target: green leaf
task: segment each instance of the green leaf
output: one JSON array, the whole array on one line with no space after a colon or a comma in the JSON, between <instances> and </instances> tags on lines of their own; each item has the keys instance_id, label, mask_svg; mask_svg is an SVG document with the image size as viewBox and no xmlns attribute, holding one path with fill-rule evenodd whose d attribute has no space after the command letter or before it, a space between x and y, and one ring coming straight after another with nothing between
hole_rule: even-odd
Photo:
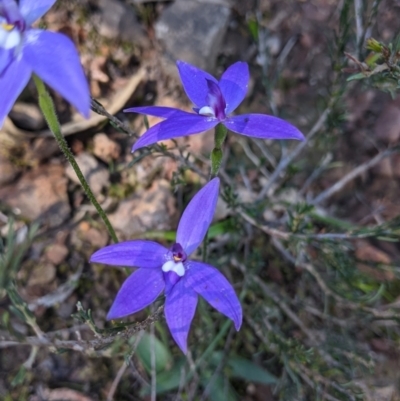
<instances>
[{"instance_id":1,"label":"green leaf","mask_svg":"<svg viewBox=\"0 0 400 401\"><path fill-rule=\"evenodd\" d=\"M234 401L239 400L236 393L227 379L220 375L216 377L210 377L202 379L202 385L206 388L212 379L213 381L209 393L209 399L212 401Z\"/></svg>"},{"instance_id":2,"label":"green leaf","mask_svg":"<svg viewBox=\"0 0 400 401\"><path fill-rule=\"evenodd\" d=\"M154 344L155 364L155 369L157 373L166 370L172 363L172 357L169 351L162 342L155 337L149 334L145 333L142 337L138 345L136 353L146 370L150 373L151 371L152 344Z\"/></svg>"},{"instance_id":3,"label":"green leaf","mask_svg":"<svg viewBox=\"0 0 400 401\"><path fill-rule=\"evenodd\" d=\"M14 387L20 385L24 382L26 376L27 370L25 367L26 366L21 366L17 374L14 378L11 383L11 386Z\"/></svg>"},{"instance_id":4,"label":"green leaf","mask_svg":"<svg viewBox=\"0 0 400 401\"><path fill-rule=\"evenodd\" d=\"M356 73L358 74L354 74L348 77L347 80L348 82L354 80L360 80L366 78L366 75L362 73Z\"/></svg>"},{"instance_id":5,"label":"green leaf","mask_svg":"<svg viewBox=\"0 0 400 401\"><path fill-rule=\"evenodd\" d=\"M253 362L247 359L238 356L234 356L229 358L227 362L228 366L232 369L232 375L233 377L242 379L246 381L268 385L272 384L276 384L278 380L277 377L272 374L265 369L259 366Z\"/></svg>"},{"instance_id":6,"label":"green leaf","mask_svg":"<svg viewBox=\"0 0 400 401\"><path fill-rule=\"evenodd\" d=\"M171 369L157 374L156 383L156 393L159 394L165 393L172 390L179 388L182 378L182 370L186 362L184 358L180 358L174 365ZM146 387L142 393L143 396L150 394L150 386ZM183 373L187 373L187 371Z\"/></svg>"},{"instance_id":7,"label":"green leaf","mask_svg":"<svg viewBox=\"0 0 400 401\"><path fill-rule=\"evenodd\" d=\"M248 20L248 28L253 40L256 42L258 41L258 31L259 29L257 20L253 18L252 18Z\"/></svg>"}]
</instances>

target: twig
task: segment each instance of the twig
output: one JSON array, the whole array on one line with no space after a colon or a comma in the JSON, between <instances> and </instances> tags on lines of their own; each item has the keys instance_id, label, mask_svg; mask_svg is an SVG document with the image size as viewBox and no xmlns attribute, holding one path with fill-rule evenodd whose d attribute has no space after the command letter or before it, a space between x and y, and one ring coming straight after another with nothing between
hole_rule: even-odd
<instances>
[{"instance_id":1,"label":"twig","mask_svg":"<svg viewBox=\"0 0 400 401\"><path fill-rule=\"evenodd\" d=\"M151 362L151 401L156 401L156 382L157 378L156 367L155 343L155 341L154 324L150 324L150 340Z\"/></svg>"},{"instance_id":2,"label":"twig","mask_svg":"<svg viewBox=\"0 0 400 401\"><path fill-rule=\"evenodd\" d=\"M378 319L390 319L388 320L396 319L400 319L400 315L398 314L387 313L387 312L383 310L379 310L375 308L368 307L360 303L355 303L348 299L342 297L336 293L329 287L316 269L311 263L304 262L298 260L287 251L282 244L277 238L273 238L272 241L273 245L279 250L286 259L292 263L297 267L303 269L312 275L317 282L323 292L328 296L332 297L337 303L342 305L350 309L355 310L362 310L365 312L372 314L372 316ZM400 307L398 305L393 304L390 306L398 308Z\"/></svg>"},{"instance_id":3,"label":"twig","mask_svg":"<svg viewBox=\"0 0 400 401\"><path fill-rule=\"evenodd\" d=\"M328 153L324 155L317 168L314 169L303 185L300 191L299 190L299 195L303 196L306 192L309 187L315 179L319 177L319 175L323 172L327 165L331 162L333 157L332 153Z\"/></svg>"},{"instance_id":4,"label":"twig","mask_svg":"<svg viewBox=\"0 0 400 401\"><path fill-rule=\"evenodd\" d=\"M124 88L116 93L110 100L104 99L105 107L109 108L109 113L112 115L120 111L131 97L139 85L147 75L146 68L142 67L130 78ZM99 113L101 115L92 114L89 119L84 119L78 115L76 120L74 117L73 121L66 123L61 126L61 130L64 136L68 136L92 129L97 127L106 121L106 115ZM16 127L8 116L5 121L3 133L4 132L10 133L10 138L14 137L18 139L24 139L34 137L51 137L52 133L48 130L44 130L39 132L31 132Z\"/></svg>"},{"instance_id":5,"label":"twig","mask_svg":"<svg viewBox=\"0 0 400 401\"><path fill-rule=\"evenodd\" d=\"M124 361L117 373L116 377L114 379L107 396L107 401L112 401L114 397L114 395L116 391L120 381L122 378L126 370L129 365Z\"/></svg>"},{"instance_id":6,"label":"twig","mask_svg":"<svg viewBox=\"0 0 400 401\"><path fill-rule=\"evenodd\" d=\"M303 380L306 384L312 388L318 393L322 393L322 399L325 399L329 401L340 401L340 400L326 392L322 392L318 385L304 372L303 373L302 369L305 370L304 366L301 367L301 368L297 365L292 364L293 366L292 367ZM320 375L316 375L315 372L311 372L310 376L311 376L318 379L323 379ZM326 383L326 378L322 381L325 385ZM352 398L350 399L355 400L353 396ZM329 381L329 385L331 384ZM346 395L348 395L347 392Z\"/></svg>"},{"instance_id":7,"label":"twig","mask_svg":"<svg viewBox=\"0 0 400 401\"><path fill-rule=\"evenodd\" d=\"M91 98L91 110L98 114L105 117L113 123L117 128L121 130L127 134L136 138L139 136L134 132L129 129L123 122L107 111L104 107L100 102L93 98Z\"/></svg>"},{"instance_id":8,"label":"twig","mask_svg":"<svg viewBox=\"0 0 400 401\"><path fill-rule=\"evenodd\" d=\"M271 237L276 238L283 240L288 240L292 238L307 240L313 239L322 240L357 239L363 238L367 238L375 236L376 234L372 232L365 232L349 231L342 233L316 233L318 234L310 233L304 234L288 232L277 229L264 224L259 223L253 218L240 209L238 213L243 219L255 227L256 227Z\"/></svg>"},{"instance_id":9,"label":"twig","mask_svg":"<svg viewBox=\"0 0 400 401\"><path fill-rule=\"evenodd\" d=\"M266 178L270 178L270 174L265 167L261 165L260 160L253 152L250 148L248 143L246 139L242 138L239 138L238 142L241 147L242 147L244 152L249 159L259 170Z\"/></svg>"},{"instance_id":10,"label":"twig","mask_svg":"<svg viewBox=\"0 0 400 401\"><path fill-rule=\"evenodd\" d=\"M262 189L257 198L258 201L264 198L270 190L272 186L282 173L287 167L304 149L317 132L321 129L325 122L331 111L331 107L327 107L321 115L317 121L309 132L304 140L296 146L296 148L289 154L285 157L281 159L278 165L274 171L271 175L267 183Z\"/></svg>"},{"instance_id":11,"label":"twig","mask_svg":"<svg viewBox=\"0 0 400 401\"><path fill-rule=\"evenodd\" d=\"M268 150L263 141L258 139L254 139L253 142L260 150L265 158L271 165L271 166L275 168L277 163L276 159L272 153Z\"/></svg>"},{"instance_id":12,"label":"twig","mask_svg":"<svg viewBox=\"0 0 400 401\"><path fill-rule=\"evenodd\" d=\"M377 164L382 160L387 157L399 151L400 147L394 147L386 150L378 154L370 160L362 164L353 170L329 188L320 194L309 203L313 205L316 205L322 202L334 194L342 189L346 184L360 175Z\"/></svg>"},{"instance_id":13,"label":"twig","mask_svg":"<svg viewBox=\"0 0 400 401\"><path fill-rule=\"evenodd\" d=\"M357 43L358 55L360 58L360 54L363 37L364 34L363 29L362 15L363 13L363 4L362 0L354 0L355 17L356 23L356 39Z\"/></svg>"},{"instance_id":14,"label":"twig","mask_svg":"<svg viewBox=\"0 0 400 401\"><path fill-rule=\"evenodd\" d=\"M156 311L156 312L148 317L143 321L106 336L89 340L61 340L50 337L39 330L36 334L41 334L40 338L32 336L27 337L21 340L8 337L0 337L0 349L20 345L27 345L50 348L61 349L69 349L80 352L92 354L110 345L118 338L126 340L130 338L137 333L148 328L153 323L161 318L164 306L162 304Z\"/></svg>"},{"instance_id":15,"label":"twig","mask_svg":"<svg viewBox=\"0 0 400 401\"><path fill-rule=\"evenodd\" d=\"M33 346L31 350L30 354L28 358L24 363L23 366L28 370L32 369L33 363L34 363L39 349L37 346Z\"/></svg>"},{"instance_id":16,"label":"twig","mask_svg":"<svg viewBox=\"0 0 400 401\"><path fill-rule=\"evenodd\" d=\"M223 353L220 361L218 365L210 379L200 399L200 401L204 401L208 398L213 386L214 386L215 381L220 374L225 365L230 346L232 342L233 336L235 332L234 327L232 326L229 331L224 347Z\"/></svg>"},{"instance_id":17,"label":"twig","mask_svg":"<svg viewBox=\"0 0 400 401\"><path fill-rule=\"evenodd\" d=\"M37 299L31 302L28 306L29 310L34 311L40 306L44 306L48 308L58 303L61 303L70 296L77 286L78 282L83 270L83 265L79 267L78 271L71 276L67 282L59 286L55 291Z\"/></svg>"}]
</instances>

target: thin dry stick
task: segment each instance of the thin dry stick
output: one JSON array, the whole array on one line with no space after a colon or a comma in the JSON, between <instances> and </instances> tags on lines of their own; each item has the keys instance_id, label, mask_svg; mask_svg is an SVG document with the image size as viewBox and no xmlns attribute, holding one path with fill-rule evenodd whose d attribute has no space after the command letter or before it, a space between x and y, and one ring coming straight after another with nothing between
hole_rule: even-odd
<instances>
[{"instance_id":1,"label":"thin dry stick","mask_svg":"<svg viewBox=\"0 0 400 401\"><path fill-rule=\"evenodd\" d=\"M373 315L376 319L385 319L394 320L400 318L399 314L389 313L384 310L380 310L366 306L360 303L355 303L348 299L342 297L333 291L326 283L314 266L310 263L299 261L286 250L280 241L276 238L272 238L272 243L281 253L285 258L297 267L305 270L312 275L326 296L330 296L339 304L343 305L343 306L353 310L362 310ZM391 304L391 307L395 309L399 309L400 305Z\"/></svg>"},{"instance_id":2,"label":"thin dry stick","mask_svg":"<svg viewBox=\"0 0 400 401\"><path fill-rule=\"evenodd\" d=\"M107 397L107 401L113 401L115 393L119 384L119 383L123 376L126 370L129 365L124 361L117 373L116 377L115 377L113 382L108 393Z\"/></svg>"},{"instance_id":3,"label":"thin dry stick","mask_svg":"<svg viewBox=\"0 0 400 401\"><path fill-rule=\"evenodd\" d=\"M303 380L306 383L318 393L322 393L322 392L310 377L304 372L296 366L291 366ZM323 395L323 399L325 399L329 401L340 401L340 400L332 396L326 392L323 392L322 397ZM315 373L313 372L312 376L315 378ZM320 376L318 376L319 380Z\"/></svg>"},{"instance_id":4,"label":"thin dry stick","mask_svg":"<svg viewBox=\"0 0 400 401\"><path fill-rule=\"evenodd\" d=\"M297 145L297 146L290 154L283 158L282 158L274 172L272 174L269 180L258 195L257 200L261 200L265 197L281 174L287 167L305 148L308 144L312 137L321 129L325 122L331 111L329 106L321 115L317 121L307 135L304 141Z\"/></svg>"},{"instance_id":5,"label":"thin dry stick","mask_svg":"<svg viewBox=\"0 0 400 401\"><path fill-rule=\"evenodd\" d=\"M342 233L334 233L300 234L282 231L278 229L265 225L258 223L255 219L248 215L243 211L238 210L238 213L243 219L255 227L256 227L271 237L276 238L283 240L289 240L290 238L294 238L306 240L314 239L325 240L343 239L362 238L367 238L376 235L372 232L367 232L361 233L349 231Z\"/></svg>"},{"instance_id":6,"label":"thin dry stick","mask_svg":"<svg viewBox=\"0 0 400 401\"><path fill-rule=\"evenodd\" d=\"M250 148L250 147L246 139L242 138L239 138L238 142L243 149L244 152L249 159L259 170L266 178L269 178L270 174L265 167L261 165L260 160L253 152Z\"/></svg>"},{"instance_id":7,"label":"thin dry stick","mask_svg":"<svg viewBox=\"0 0 400 401\"><path fill-rule=\"evenodd\" d=\"M45 333L41 338L30 336L20 340L14 338L4 337L0 337L0 349L20 345L27 345L50 348L61 349L69 349L80 352L97 355L98 351L103 349L114 342L116 338L123 339L128 339L139 332L148 328L153 322L160 320L164 307L162 304L156 311L156 312L148 317L143 321L123 329L119 332L113 333L107 336L102 337L89 340L59 340L56 338L49 338Z\"/></svg>"},{"instance_id":8,"label":"thin dry stick","mask_svg":"<svg viewBox=\"0 0 400 401\"><path fill-rule=\"evenodd\" d=\"M296 313L292 311L285 301L276 293L272 289L272 288L257 276L249 275L245 266L236 259L232 257L231 261L232 265L238 268L260 287L267 297L271 298L280 308L286 315L290 319L295 323L308 338L312 344L317 345L321 343L322 339L315 335L314 335L312 331L308 329L297 315ZM318 351L322 358L331 366L337 367L341 366L338 362L334 360L331 356L322 349L319 349Z\"/></svg>"},{"instance_id":9,"label":"thin dry stick","mask_svg":"<svg viewBox=\"0 0 400 401\"><path fill-rule=\"evenodd\" d=\"M150 324L150 333L151 337L150 337L151 359L151 401L156 401L156 370L156 365L155 344L155 335L154 324Z\"/></svg>"},{"instance_id":10,"label":"thin dry stick","mask_svg":"<svg viewBox=\"0 0 400 401\"><path fill-rule=\"evenodd\" d=\"M316 205L322 202L334 194L342 189L346 184L360 175L380 162L380 161L394 153L398 152L400 147L393 147L395 148L388 149L378 154L373 158L367 162L363 163L326 190L324 191L311 201L309 204Z\"/></svg>"},{"instance_id":11,"label":"thin dry stick","mask_svg":"<svg viewBox=\"0 0 400 401\"><path fill-rule=\"evenodd\" d=\"M231 345L235 331L234 327L232 326L229 331L228 336L225 343L223 353L221 360L218 365L208 383L204 391L200 400L200 401L204 401L207 400L214 385L215 381L222 371L226 363L227 356L229 352L229 349Z\"/></svg>"},{"instance_id":12,"label":"thin dry stick","mask_svg":"<svg viewBox=\"0 0 400 401\"><path fill-rule=\"evenodd\" d=\"M356 36L358 52L358 56L360 56L360 52L364 33L363 30L362 13L363 15L363 1L361 0L354 0L355 15L356 25Z\"/></svg>"},{"instance_id":13,"label":"thin dry stick","mask_svg":"<svg viewBox=\"0 0 400 401\"><path fill-rule=\"evenodd\" d=\"M306 192L309 187L315 179L317 179L321 173L325 170L327 165L331 162L333 157L332 153L326 153L322 158L318 166L313 171L307 179L299 192L299 195L303 196Z\"/></svg>"}]
</instances>

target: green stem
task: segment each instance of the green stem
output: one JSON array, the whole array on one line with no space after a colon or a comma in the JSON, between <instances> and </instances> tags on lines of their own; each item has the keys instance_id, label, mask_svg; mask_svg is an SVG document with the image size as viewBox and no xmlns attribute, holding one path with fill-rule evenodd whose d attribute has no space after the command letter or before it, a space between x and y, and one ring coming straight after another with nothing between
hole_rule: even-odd
<instances>
[{"instance_id":1,"label":"green stem","mask_svg":"<svg viewBox=\"0 0 400 401\"><path fill-rule=\"evenodd\" d=\"M70 150L66 141L61 132L60 125L55 111L54 104L42 81L35 74L33 77L37 88L39 99L39 105L45 118L50 130L53 134L60 148L71 165L75 172L87 196L96 209L105 224L112 239L117 244L118 239L112 226L104 211L96 199Z\"/></svg>"},{"instance_id":2,"label":"green stem","mask_svg":"<svg viewBox=\"0 0 400 401\"><path fill-rule=\"evenodd\" d=\"M215 144L210 156L211 160L211 175L210 180L218 175L219 170L222 162L223 154L222 147L226 138L227 133L227 129L223 124L219 124L215 127L215 131L214 142Z\"/></svg>"}]
</instances>

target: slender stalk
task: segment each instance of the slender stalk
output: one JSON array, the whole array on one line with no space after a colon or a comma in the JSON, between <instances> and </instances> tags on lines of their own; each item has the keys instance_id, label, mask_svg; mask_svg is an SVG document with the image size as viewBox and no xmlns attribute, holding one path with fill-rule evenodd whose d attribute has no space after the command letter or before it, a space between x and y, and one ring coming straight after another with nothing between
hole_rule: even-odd
<instances>
[{"instance_id":1,"label":"slender stalk","mask_svg":"<svg viewBox=\"0 0 400 401\"><path fill-rule=\"evenodd\" d=\"M287 167L306 147L309 143L310 139L320 130L328 117L331 111L332 110L328 107L321 115L308 134L304 140L298 144L294 150L281 160L275 170L271 175L266 185L262 189L257 197L258 201L262 200L267 194L275 182L280 176L281 174Z\"/></svg>"},{"instance_id":2,"label":"slender stalk","mask_svg":"<svg viewBox=\"0 0 400 401\"><path fill-rule=\"evenodd\" d=\"M61 132L60 125L55 111L54 104L41 79L34 75L34 81L37 88L39 99L39 105L45 118L50 130L53 134L60 148L71 165L75 172L87 196L96 209L103 221L113 241L117 244L118 240L114 230L109 220L104 211L96 199L70 150L66 141Z\"/></svg>"},{"instance_id":3,"label":"slender stalk","mask_svg":"<svg viewBox=\"0 0 400 401\"><path fill-rule=\"evenodd\" d=\"M360 165L342 178L333 185L318 195L317 197L310 201L310 204L315 205L319 204L339 191L349 182L377 164L382 160L387 157L399 151L399 147L394 147L378 153L375 157Z\"/></svg>"}]
</instances>

